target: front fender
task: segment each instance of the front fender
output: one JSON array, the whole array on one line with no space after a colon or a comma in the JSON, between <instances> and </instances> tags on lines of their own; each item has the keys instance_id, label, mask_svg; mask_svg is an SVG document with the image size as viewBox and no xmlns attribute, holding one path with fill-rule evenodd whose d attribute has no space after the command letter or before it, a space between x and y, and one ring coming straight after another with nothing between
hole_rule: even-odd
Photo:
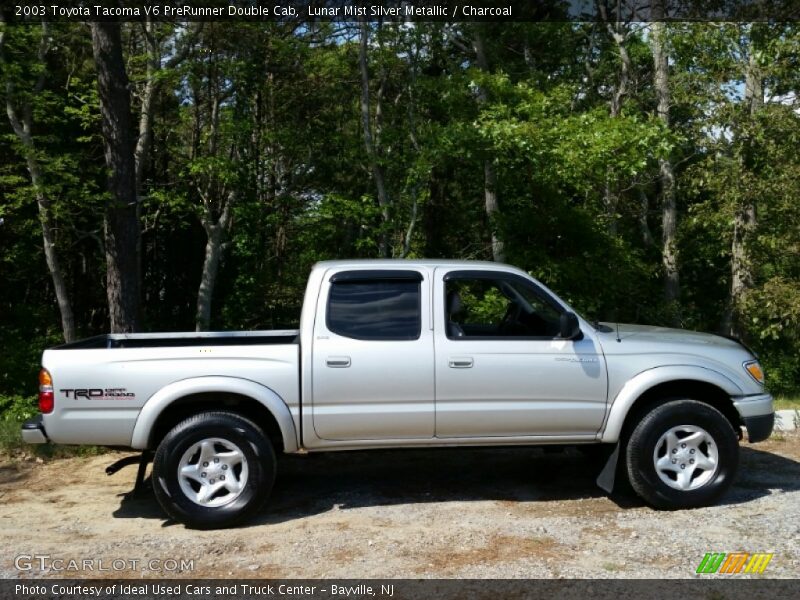
<instances>
[{"instance_id":1,"label":"front fender","mask_svg":"<svg viewBox=\"0 0 800 600\"><path fill-rule=\"evenodd\" d=\"M641 372L626 382L612 403L604 426L599 435L599 441L613 443L618 441L624 421L635 401L644 393L657 385L673 381L686 380L698 381L714 385L722 389L730 396L739 396L743 394L742 390L734 381L715 370L695 365L673 365L669 366L658 367Z\"/></svg>"},{"instance_id":2,"label":"front fender","mask_svg":"<svg viewBox=\"0 0 800 600\"><path fill-rule=\"evenodd\" d=\"M246 379L218 376L205 376L177 381L164 387L150 397L143 406L135 423L130 446L136 449L146 449L148 444L151 432L158 418L167 407L175 401L189 395L201 393L234 393L254 399L266 407L276 420L281 431L285 452L296 452L298 445L294 424L288 406L274 391L258 383Z\"/></svg>"}]
</instances>

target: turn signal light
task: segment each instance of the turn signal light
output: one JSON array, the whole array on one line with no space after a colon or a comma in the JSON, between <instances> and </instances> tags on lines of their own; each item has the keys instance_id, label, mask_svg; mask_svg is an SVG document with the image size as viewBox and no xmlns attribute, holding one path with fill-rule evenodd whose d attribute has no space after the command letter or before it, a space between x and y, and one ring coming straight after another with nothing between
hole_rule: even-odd
<instances>
[{"instance_id":1,"label":"turn signal light","mask_svg":"<svg viewBox=\"0 0 800 600\"><path fill-rule=\"evenodd\" d=\"M751 361L744 364L744 367L748 372L754 380L763 385L765 380L765 376L763 371L760 365L757 361Z\"/></svg>"},{"instance_id":2,"label":"turn signal light","mask_svg":"<svg viewBox=\"0 0 800 600\"><path fill-rule=\"evenodd\" d=\"M50 373L46 369L42 368L39 373L39 386L52 386L52 379Z\"/></svg>"},{"instance_id":3,"label":"turn signal light","mask_svg":"<svg viewBox=\"0 0 800 600\"><path fill-rule=\"evenodd\" d=\"M54 392L52 384L52 377L46 369L41 369L39 376L39 394L38 399L39 409L41 413L46 414L51 413L54 409Z\"/></svg>"}]
</instances>

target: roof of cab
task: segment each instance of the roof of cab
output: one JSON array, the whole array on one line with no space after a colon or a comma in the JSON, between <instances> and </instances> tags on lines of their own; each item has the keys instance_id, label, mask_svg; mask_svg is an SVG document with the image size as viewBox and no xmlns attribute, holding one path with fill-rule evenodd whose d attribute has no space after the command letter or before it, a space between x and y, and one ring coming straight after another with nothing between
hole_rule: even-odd
<instances>
[{"instance_id":1,"label":"roof of cab","mask_svg":"<svg viewBox=\"0 0 800 600\"><path fill-rule=\"evenodd\" d=\"M516 267L507 264L488 261L443 259L424 259L420 260L398 259L351 259L349 260L332 260L319 262L314 265L314 269L323 269L356 267L387 268L405 269L419 267L435 268L435 267L472 269L489 268L499 268L521 271Z\"/></svg>"}]
</instances>

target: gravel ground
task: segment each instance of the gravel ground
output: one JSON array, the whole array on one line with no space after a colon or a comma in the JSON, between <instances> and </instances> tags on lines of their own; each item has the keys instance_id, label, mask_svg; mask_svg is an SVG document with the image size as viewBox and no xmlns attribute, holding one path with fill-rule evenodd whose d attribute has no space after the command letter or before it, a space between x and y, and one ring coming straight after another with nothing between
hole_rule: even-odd
<instances>
[{"instance_id":1,"label":"gravel ground","mask_svg":"<svg viewBox=\"0 0 800 600\"><path fill-rule=\"evenodd\" d=\"M133 466L107 478L103 467L125 454L57 460L49 463L9 462L0 464L0 577L159 577L192 576L196 577L333 578L435 577L506 578L570 577L615 578L692 577L705 552L771 552L775 554L763 577L797 578L800 569L800 433L792 432L758 445L743 445L740 476L719 506L689 511L658 512L625 493L608 498L593 483L596 474L576 451L548 455L539 449L443 450L343 453L282 458L272 500L256 521L229 531L192 531L165 519L151 492L133 500L125 497L136 475ZM15 555L49 555L51 559L93 559L95 571L18 570ZM193 560L193 569L175 573L166 562L149 568L146 563L170 559ZM113 569L115 559L122 570L96 571L101 567Z\"/></svg>"}]
</instances>

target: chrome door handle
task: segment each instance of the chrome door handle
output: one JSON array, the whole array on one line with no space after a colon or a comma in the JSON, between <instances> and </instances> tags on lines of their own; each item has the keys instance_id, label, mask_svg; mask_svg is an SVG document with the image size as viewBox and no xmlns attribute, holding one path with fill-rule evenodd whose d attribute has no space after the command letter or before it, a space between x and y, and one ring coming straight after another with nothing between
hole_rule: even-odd
<instances>
[{"instance_id":1,"label":"chrome door handle","mask_svg":"<svg viewBox=\"0 0 800 600\"><path fill-rule=\"evenodd\" d=\"M449 359L449 368L472 368L474 363L472 357L455 357Z\"/></svg>"},{"instance_id":2,"label":"chrome door handle","mask_svg":"<svg viewBox=\"0 0 800 600\"><path fill-rule=\"evenodd\" d=\"M333 368L346 368L351 365L351 361L350 357L342 356L335 357L328 357L326 360L326 366Z\"/></svg>"}]
</instances>

